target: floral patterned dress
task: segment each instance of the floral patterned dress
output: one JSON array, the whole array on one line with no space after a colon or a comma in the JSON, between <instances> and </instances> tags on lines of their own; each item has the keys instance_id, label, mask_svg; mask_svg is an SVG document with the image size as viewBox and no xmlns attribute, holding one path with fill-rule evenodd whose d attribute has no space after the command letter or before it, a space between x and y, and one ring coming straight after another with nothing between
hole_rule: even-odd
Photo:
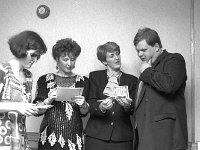
<instances>
[{"instance_id":1,"label":"floral patterned dress","mask_svg":"<svg viewBox=\"0 0 200 150\"><path fill-rule=\"evenodd\" d=\"M25 69L23 71L26 79L24 83L20 83L20 82L14 75L11 66L7 63L5 64L1 64L0 67L0 101L3 102L14 102L27 103L31 102L31 96L32 80L32 76L31 72ZM25 125L26 116L23 115L15 111L7 111L9 112L0 113L0 150L2 146L3 147L10 147L11 150L24 150L29 149Z\"/></svg>"},{"instance_id":2,"label":"floral patterned dress","mask_svg":"<svg viewBox=\"0 0 200 150\"><path fill-rule=\"evenodd\" d=\"M55 150L83 150L83 131L82 116L83 116L80 112L79 106L77 104L63 100L64 101L53 101L52 103L53 107L49 109L45 112L43 120L40 127L40 137L38 145L38 150L50 150L48 149ZM88 84L88 78L76 75L72 77L63 77L53 74L48 74L39 78L37 85L37 89L36 98L33 103L35 103L44 101L48 96L50 90L59 86L62 87L72 87L70 88L79 87L84 87L83 94L87 100Z\"/></svg>"}]
</instances>

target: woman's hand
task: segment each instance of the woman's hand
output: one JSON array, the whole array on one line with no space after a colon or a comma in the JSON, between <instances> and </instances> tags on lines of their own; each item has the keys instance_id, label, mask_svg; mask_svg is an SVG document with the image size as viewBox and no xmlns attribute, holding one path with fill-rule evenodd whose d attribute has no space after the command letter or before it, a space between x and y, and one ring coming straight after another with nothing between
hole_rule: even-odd
<instances>
[{"instance_id":1,"label":"woman's hand","mask_svg":"<svg viewBox=\"0 0 200 150\"><path fill-rule=\"evenodd\" d=\"M124 97L117 97L117 99L116 99L120 105L126 108L131 106L132 100L132 99Z\"/></svg>"},{"instance_id":2,"label":"woman's hand","mask_svg":"<svg viewBox=\"0 0 200 150\"><path fill-rule=\"evenodd\" d=\"M38 114L39 111L38 108L34 107L37 106L35 104L27 103L19 103L17 107L16 105L16 111L17 111L22 114L26 116L32 116Z\"/></svg>"},{"instance_id":3,"label":"woman's hand","mask_svg":"<svg viewBox=\"0 0 200 150\"><path fill-rule=\"evenodd\" d=\"M109 97L105 99L100 103L99 107L102 112L106 112L104 111L111 109L113 106L113 98Z\"/></svg>"},{"instance_id":4,"label":"woman's hand","mask_svg":"<svg viewBox=\"0 0 200 150\"><path fill-rule=\"evenodd\" d=\"M53 89L51 89L48 94L48 102L45 103L48 104L48 105L52 103L57 97L57 89L55 88ZM44 103L46 101L45 99Z\"/></svg>"},{"instance_id":5,"label":"woman's hand","mask_svg":"<svg viewBox=\"0 0 200 150\"><path fill-rule=\"evenodd\" d=\"M86 101L84 96L75 96L73 99L75 103L79 106L81 114L82 113L83 114L87 114L87 113L89 109L89 105Z\"/></svg>"},{"instance_id":6,"label":"woman's hand","mask_svg":"<svg viewBox=\"0 0 200 150\"><path fill-rule=\"evenodd\" d=\"M22 114L27 116L36 115L39 111L36 107L36 105L31 103L14 102L1 102L0 107L0 112L16 111Z\"/></svg>"},{"instance_id":7,"label":"woman's hand","mask_svg":"<svg viewBox=\"0 0 200 150\"><path fill-rule=\"evenodd\" d=\"M71 100L74 100L75 103L80 106L80 107L86 103L85 98L84 96L76 96Z\"/></svg>"}]
</instances>

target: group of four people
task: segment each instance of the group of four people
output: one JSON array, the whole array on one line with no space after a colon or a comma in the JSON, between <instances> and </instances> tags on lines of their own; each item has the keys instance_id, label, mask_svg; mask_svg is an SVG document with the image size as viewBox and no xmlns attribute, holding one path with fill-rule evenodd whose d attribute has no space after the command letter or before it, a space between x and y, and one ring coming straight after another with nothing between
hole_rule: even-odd
<instances>
[{"instance_id":1,"label":"group of four people","mask_svg":"<svg viewBox=\"0 0 200 150\"><path fill-rule=\"evenodd\" d=\"M81 51L81 47L73 40L69 38L58 40L52 49L52 55L57 64L55 73L49 73L40 77L37 82L37 87L35 99L31 102L32 73L26 69L31 67L47 50L46 46L40 36L36 33L32 31L25 31L18 34L9 39L9 46L14 58L7 63L3 63L0 68L0 150L14 149L21 150L28 149L28 142L25 127L25 118L30 115L39 116L44 115L40 128L40 137L38 143L38 150L57 150L61 149L66 150L84 150L103 150L164 150L187 149L187 121L184 94L187 76L184 58L180 54L174 53L170 53L162 49L162 45L159 36L155 30L148 28L143 28L138 31L133 41L139 57L142 61L139 78L121 71L121 64L120 47L114 42L108 42L97 47L97 57L102 64L105 65L106 69L97 71L90 72L89 78L75 74L71 71L74 69L76 61ZM82 95L75 96L73 101L56 101L57 95L57 87L69 87L71 88L82 87L83 91ZM127 87L128 92L128 96L115 96L115 89L122 86ZM83 134L82 117L86 116L89 111L89 119ZM37 109L41 105L54 105L48 109Z\"/></svg>"}]
</instances>

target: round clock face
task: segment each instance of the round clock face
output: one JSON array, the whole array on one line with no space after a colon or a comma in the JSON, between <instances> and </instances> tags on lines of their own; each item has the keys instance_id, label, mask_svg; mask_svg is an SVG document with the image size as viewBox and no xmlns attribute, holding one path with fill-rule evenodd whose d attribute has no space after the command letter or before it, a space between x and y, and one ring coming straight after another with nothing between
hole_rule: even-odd
<instances>
[{"instance_id":1,"label":"round clock face","mask_svg":"<svg viewBox=\"0 0 200 150\"><path fill-rule=\"evenodd\" d=\"M39 10L38 10L40 14L44 14L45 12L45 8L44 7L40 7Z\"/></svg>"},{"instance_id":2,"label":"round clock face","mask_svg":"<svg viewBox=\"0 0 200 150\"><path fill-rule=\"evenodd\" d=\"M45 5L42 5L38 6L38 7L36 12L38 17L42 19L44 19L48 17L50 13L50 11L49 7L48 7Z\"/></svg>"}]
</instances>

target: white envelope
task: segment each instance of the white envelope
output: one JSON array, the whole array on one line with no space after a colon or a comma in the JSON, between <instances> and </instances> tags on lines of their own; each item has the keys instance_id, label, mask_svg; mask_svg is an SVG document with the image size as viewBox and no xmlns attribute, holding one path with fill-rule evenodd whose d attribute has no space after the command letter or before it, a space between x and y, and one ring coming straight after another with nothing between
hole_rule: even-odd
<instances>
[{"instance_id":1,"label":"white envelope","mask_svg":"<svg viewBox=\"0 0 200 150\"><path fill-rule=\"evenodd\" d=\"M83 89L84 88L75 88L61 87L57 87L57 96L56 101L74 101L71 99L75 96L79 96L82 95Z\"/></svg>"}]
</instances>

